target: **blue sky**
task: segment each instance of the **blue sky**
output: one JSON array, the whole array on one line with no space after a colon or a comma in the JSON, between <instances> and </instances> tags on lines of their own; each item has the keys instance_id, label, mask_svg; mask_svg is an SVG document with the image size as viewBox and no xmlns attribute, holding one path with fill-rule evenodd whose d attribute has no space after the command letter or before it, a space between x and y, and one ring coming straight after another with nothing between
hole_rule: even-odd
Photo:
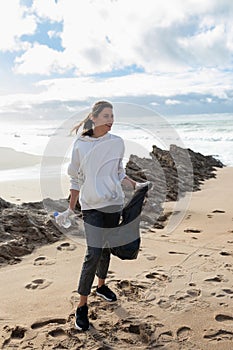
<instances>
[{"instance_id":1,"label":"blue sky","mask_svg":"<svg viewBox=\"0 0 233 350\"><path fill-rule=\"evenodd\" d=\"M224 113L233 111L233 29L232 25L233 11L233 0L73 0L10 0L0 2L0 116L13 114L46 117L54 113L61 117L66 116L99 99L142 104L164 114Z\"/></svg>"}]
</instances>

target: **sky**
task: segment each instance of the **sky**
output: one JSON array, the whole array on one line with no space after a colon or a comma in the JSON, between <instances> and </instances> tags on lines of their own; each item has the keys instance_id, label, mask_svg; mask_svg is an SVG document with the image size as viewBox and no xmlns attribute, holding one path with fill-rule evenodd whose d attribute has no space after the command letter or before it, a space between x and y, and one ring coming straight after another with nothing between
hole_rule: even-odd
<instances>
[{"instance_id":1,"label":"sky","mask_svg":"<svg viewBox=\"0 0 233 350\"><path fill-rule=\"evenodd\" d=\"M44 118L57 116L62 118L100 99L106 99L112 102L126 102L140 104L164 114L231 113L233 105L233 0L70 0L0 0L0 117L13 115Z\"/></svg>"}]
</instances>

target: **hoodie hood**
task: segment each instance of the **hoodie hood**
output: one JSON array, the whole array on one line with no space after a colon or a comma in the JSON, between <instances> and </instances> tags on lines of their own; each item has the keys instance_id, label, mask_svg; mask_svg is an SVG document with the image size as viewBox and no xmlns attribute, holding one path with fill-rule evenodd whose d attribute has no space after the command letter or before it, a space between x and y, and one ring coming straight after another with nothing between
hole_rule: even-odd
<instances>
[{"instance_id":1,"label":"hoodie hood","mask_svg":"<svg viewBox=\"0 0 233 350\"><path fill-rule=\"evenodd\" d=\"M87 136L82 136L82 135L78 137L78 140L86 142L94 142L110 138L111 136L108 132L102 136L98 137L98 138Z\"/></svg>"}]
</instances>

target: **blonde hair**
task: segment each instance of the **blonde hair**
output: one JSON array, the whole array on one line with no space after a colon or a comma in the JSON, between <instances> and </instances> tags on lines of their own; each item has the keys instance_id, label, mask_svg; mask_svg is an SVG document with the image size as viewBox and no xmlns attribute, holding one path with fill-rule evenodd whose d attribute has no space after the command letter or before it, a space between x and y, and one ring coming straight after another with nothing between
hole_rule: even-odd
<instances>
[{"instance_id":1,"label":"blonde hair","mask_svg":"<svg viewBox=\"0 0 233 350\"><path fill-rule=\"evenodd\" d=\"M106 101L98 101L93 105L92 110L87 116L84 120L82 120L79 124L75 125L71 131L71 133L75 132L77 135L79 128L83 125L82 137L83 136L92 136L93 134L93 126L94 124L91 118L92 117L98 117L99 113L105 108L113 108L112 104L110 102Z\"/></svg>"}]
</instances>

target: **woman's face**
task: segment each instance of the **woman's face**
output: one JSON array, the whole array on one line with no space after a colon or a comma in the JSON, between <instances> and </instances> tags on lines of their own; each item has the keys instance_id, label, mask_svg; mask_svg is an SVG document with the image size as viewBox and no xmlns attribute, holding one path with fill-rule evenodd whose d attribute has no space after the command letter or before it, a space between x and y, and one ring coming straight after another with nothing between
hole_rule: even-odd
<instances>
[{"instance_id":1,"label":"woman's face","mask_svg":"<svg viewBox=\"0 0 233 350\"><path fill-rule=\"evenodd\" d=\"M109 107L105 107L98 115L97 117L93 117L92 119L95 125L95 128L101 129L104 133L105 130L106 132L110 131L114 121L114 117L112 108Z\"/></svg>"}]
</instances>

